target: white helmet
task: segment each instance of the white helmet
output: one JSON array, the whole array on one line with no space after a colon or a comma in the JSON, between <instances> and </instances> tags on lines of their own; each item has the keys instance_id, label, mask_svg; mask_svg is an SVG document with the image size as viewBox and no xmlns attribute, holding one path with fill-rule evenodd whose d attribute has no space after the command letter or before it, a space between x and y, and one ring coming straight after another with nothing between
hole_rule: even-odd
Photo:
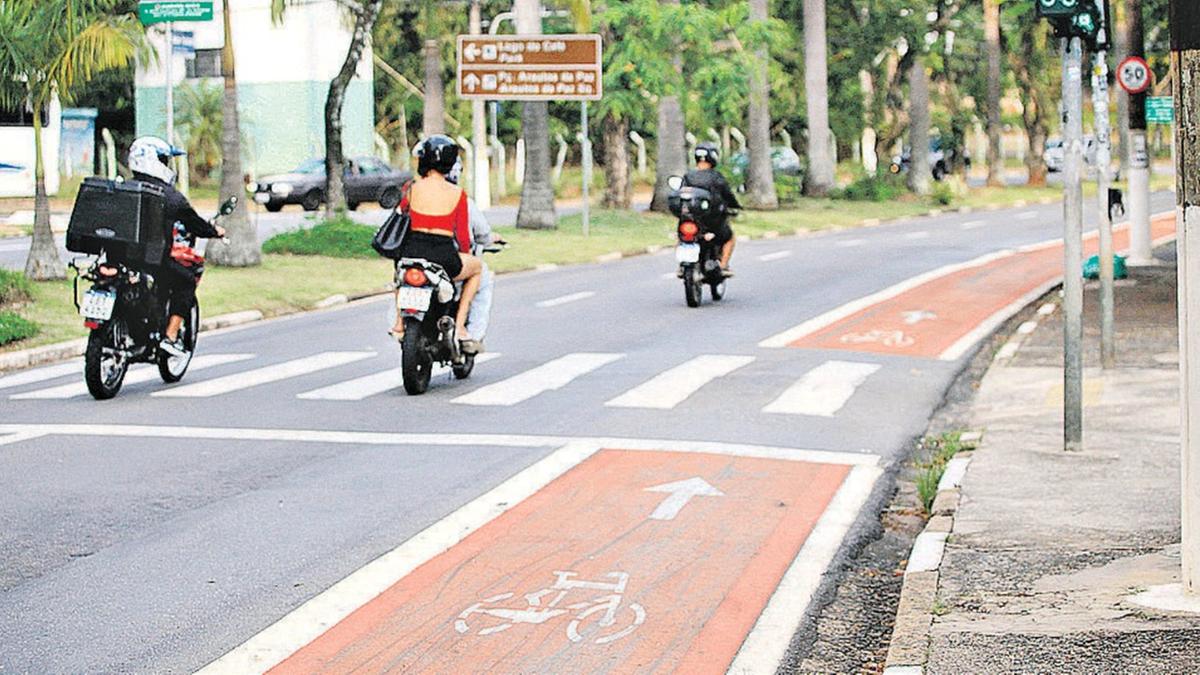
<instances>
[{"instance_id":1,"label":"white helmet","mask_svg":"<svg viewBox=\"0 0 1200 675\"><path fill-rule=\"evenodd\" d=\"M131 171L146 174L157 178L169 184L173 184L177 174L170 166L171 157L183 156L185 152L172 146L160 138L147 136L136 139L132 144L129 151L128 164Z\"/></svg>"}]
</instances>

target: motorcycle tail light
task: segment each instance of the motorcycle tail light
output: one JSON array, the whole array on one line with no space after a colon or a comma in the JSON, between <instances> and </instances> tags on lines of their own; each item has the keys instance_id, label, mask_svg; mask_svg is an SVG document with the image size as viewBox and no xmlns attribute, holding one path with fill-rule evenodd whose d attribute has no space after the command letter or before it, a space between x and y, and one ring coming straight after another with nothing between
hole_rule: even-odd
<instances>
[{"instance_id":1,"label":"motorcycle tail light","mask_svg":"<svg viewBox=\"0 0 1200 675\"><path fill-rule=\"evenodd\" d=\"M698 226L694 223L689 221L685 221L679 225L679 233L683 241L688 242L693 242L698 234L699 230Z\"/></svg>"},{"instance_id":2,"label":"motorcycle tail light","mask_svg":"<svg viewBox=\"0 0 1200 675\"><path fill-rule=\"evenodd\" d=\"M406 270L403 276L404 282L406 285L419 287L428 284L428 278L423 269L414 267Z\"/></svg>"},{"instance_id":3,"label":"motorcycle tail light","mask_svg":"<svg viewBox=\"0 0 1200 675\"><path fill-rule=\"evenodd\" d=\"M118 269L115 267L107 265L101 265L98 269L100 275L106 277L115 277L118 273Z\"/></svg>"},{"instance_id":4,"label":"motorcycle tail light","mask_svg":"<svg viewBox=\"0 0 1200 675\"><path fill-rule=\"evenodd\" d=\"M86 329L93 330L98 329L100 325L98 322L91 320L85 320L84 325Z\"/></svg>"}]
</instances>

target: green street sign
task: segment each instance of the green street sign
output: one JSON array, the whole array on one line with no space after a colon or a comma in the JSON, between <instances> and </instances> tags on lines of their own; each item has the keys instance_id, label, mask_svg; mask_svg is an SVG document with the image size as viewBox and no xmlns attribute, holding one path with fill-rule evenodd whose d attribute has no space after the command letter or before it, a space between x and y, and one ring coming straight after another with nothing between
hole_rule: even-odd
<instances>
[{"instance_id":1,"label":"green street sign","mask_svg":"<svg viewBox=\"0 0 1200 675\"><path fill-rule=\"evenodd\" d=\"M1146 123L1151 123L1170 124L1174 122L1174 107L1173 96L1160 96L1156 97L1146 97L1145 102Z\"/></svg>"},{"instance_id":2,"label":"green street sign","mask_svg":"<svg viewBox=\"0 0 1200 675\"><path fill-rule=\"evenodd\" d=\"M188 22L212 21L214 15L213 0L143 0L138 3L138 13L141 23L147 26L158 23L177 21Z\"/></svg>"}]
</instances>

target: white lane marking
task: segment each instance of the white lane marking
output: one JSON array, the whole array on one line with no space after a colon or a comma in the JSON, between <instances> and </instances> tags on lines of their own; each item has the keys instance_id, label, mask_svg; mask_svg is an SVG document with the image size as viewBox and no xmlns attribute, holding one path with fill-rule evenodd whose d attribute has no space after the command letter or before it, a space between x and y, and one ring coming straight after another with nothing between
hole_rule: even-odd
<instances>
[{"instance_id":1,"label":"white lane marking","mask_svg":"<svg viewBox=\"0 0 1200 675\"><path fill-rule=\"evenodd\" d=\"M862 246L866 243L866 239L848 239L835 242L834 246L841 248L850 248Z\"/></svg>"},{"instance_id":2,"label":"white lane marking","mask_svg":"<svg viewBox=\"0 0 1200 675\"><path fill-rule=\"evenodd\" d=\"M82 372L79 370L81 380L60 386L12 395L10 399L25 400L44 400L67 399L88 394L86 383L82 381ZM207 368L253 359L255 354L204 354L195 356L188 369L189 373ZM139 368L130 370L125 377L123 385L139 384L161 379L156 366L145 365Z\"/></svg>"},{"instance_id":3,"label":"white lane marking","mask_svg":"<svg viewBox=\"0 0 1200 675\"><path fill-rule=\"evenodd\" d=\"M546 308L558 306L589 298L594 296L596 292L588 291L583 291L546 300L535 303L535 307Z\"/></svg>"},{"instance_id":4,"label":"white lane marking","mask_svg":"<svg viewBox=\"0 0 1200 675\"><path fill-rule=\"evenodd\" d=\"M502 381L488 385L452 400L453 403L487 406L511 406L550 390L560 389L575 379L594 370L624 357L624 354L597 353L572 353L551 361Z\"/></svg>"},{"instance_id":5,"label":"white lane marking","mask_svg":"<svg viewBox=\"0 0 1200 675\"><path fill-rule=\"evenodd\" d=\"M153 393L153 397L171 397L175 398L196 397L210 397L233 392L260 385L300 376L322 370L336 367L375 356L376 352L323 352L314 355L260 368Z\"/></svg>"},{"instance_id":6,"label":"white lane marking","mask_svg":"<svg viewBox=\"0 0 1200 675\"><path fill-rule=\"evenodd\" d=\"M755 357L726 355L703 355L663 372L642 384L607 402L606 406L632 408L671 409L685 400L706 384L754 361Z\"/></svg>"},{"instance_id":7,"label":"white lane marking","mask_svg":"<svg viewBox=\"0 0 1200 675\"><path fill-rule=\"evenodd\" d=\"M775 672L785 656L792 639L798 630L821 581L823 572L828 569L844 540L846 534L854 524L882 472L879 468L858 466L852 469L809 535L744 642L727 672L739 674Z\"/></svg>"},{"instance_id":8,"label":"white lane marking","mask_svg":"<svg viewBox=\"0 0 1200 675\"><path fill-rule=\"evenodd\" d=\"M1022 212L1016 215L1017 220L1030 220L1034 219L1038 217L1038 213L1031 211L1025 211L1027 212Z\"/></svg>"},{"instance_id":9,"label":"white lane marking","mask_svg":"<svg viewBox=\"0 0 1200 675\"><path fill-rule=\"evenodd\" d=\"M965 222L960 225L960 228L964 230L970 230L979 228L987 225L987 221L983 220L971 220Z\"/></svg>"},{"instance_id":10,"label":"white lane marking","mask_svg":"<svg viewBox=\"0 0 1200 675\"><path fill-rule=\"evenodd\" d=\"M1028 335L1034 332L1038 325L1038 321L1027 321L1018 326L1017 333L1021 335Z\"/></svg>"},{"instance_id":11,"label":"white lane marking","mask_svg":"<svg viewBox=\"0 0 1200 675\"><path fill-rule=\"evenodd\" d=\"M659 278L670 280L674 280L679 278L677 272L670 272L668 273L663 273Z\"/></svg>"},{"instance_id":12,"label":"white lane marking","mask_svg":"<svg viewBox=\"0 0 1200 675\"><path fill-rule=\"evenodd\" d=\"M908 233L904 235L904 239L909 240L919 240L926 239L930 237L930 232L922 230Z\"/></svg>"},{"instance_id":13,"label":"white lane marking","mask_svg":"<svg viewBox=\"0 0 1200 675\"><path fill-rule=\"evenodd\" d=\"M24 441L39 438L46 434L30 431L19 431L17 432L0 435L0 446L18 443Z\"/></svg>"},{"instance_id":14,"label":"white lane marking","mask_svg":"<svg viewBox=\"0 0 1200 675\"><path fill-rule=\"evenodd\" d=\"M1041 285L1020 297L986 319L958 340L940 355L939 359L945 361L956 361L967 353L975 344L989 335L1001 325L1023 309L1061 283L1061 276Z\"/></svg>"},{"instance_id":15,"label":"white lane marking","mask_svg":"<svg viewBox=\"0 0 1200 675\"><path fill-rule=\"evenodd\" d=\"M783 250L758 256L758 261L769 262L784 259L789 257L794 253L790 250Z\"/></svg>"},{"instance_id":16,"label":"white lane marking","mask_svg":"<svg viewBox=\"0 0 1200 675\"><path fill-rule=\"evenodd\" d=\"M807 373L780 396L764 408L763 412L770 413L832 417L843 407L866 380L882 367L877 364L841 361L828 361Z\"/></svg>"},{"instance_id":17,"label":"white lane marking","mask_svg":"<svg viewBox=\"0 0 1200 675\"><path fill-rule=\"evenodd\" d=\"M51 435L72 436L174 438L185 437L204 440L341 444L383 446L437 446L556 447L576 441L585 440L598 446L620 448L624 450L685 452L862 466L878 466L879 456L870 451L848 452L791 448L773 446L663 439L648 439L624 437L576 437L540 435L375 432L293 429L217 428L141 425L63 424L0 424L0 434L28 433L43 436Z\"/></svg>"},{"instance_id":18,"label":"white lane marking","mask_svg":"<svg viewBox=\"0 0 1200 675\"><path fill-rule=\"evenodd\" d=\"M965 262L948 265L913 277L880 291L845 304L771 337L759 343L759 347L774 348L785 348L791 343L871 306L898 296L925 283L962 270L982 266L994 261L1016 254L1014 250L1004 250L979 257Z\"/></svg>"},{"instance_id":19,"label":"white lane marking","mask_svg":"<svg viewBox=\"0 0 1200 675\"><path fill-rule=\"evenodd\" d=\"M1047 302L1037 309L1037 314L1041 316L1048 316L1056 311L1056 304L1052 302Z\"/></svg>"},{"instance_id":20,"label":"white lane marking","mask_svg":"<svg viewBox=\"0 0 1200 675\"><path fill-rule=\"evenodd\" d=\"M40 382L74 374L79 375L82 371L82 361L77 358L69 362L20 372L0 378L0 389L11 388Z\"/></svg>"},{"instance_id":21,"label":"white lane marking","mask_svg":"<svg viewBox=\"0 0 1200 675\"><path fill-rule=\"evenodd\" d=\"M400 368L392 368L387 370L298 394L296 398L308 400L324 400L357 401L402 387L402 376ZM476 365L488 362L501 356L495 353L485 353L476 356ZM431 377L444 375L452 371L449 367L439 364L432 370Z\"/></svg>"}]
</instances>

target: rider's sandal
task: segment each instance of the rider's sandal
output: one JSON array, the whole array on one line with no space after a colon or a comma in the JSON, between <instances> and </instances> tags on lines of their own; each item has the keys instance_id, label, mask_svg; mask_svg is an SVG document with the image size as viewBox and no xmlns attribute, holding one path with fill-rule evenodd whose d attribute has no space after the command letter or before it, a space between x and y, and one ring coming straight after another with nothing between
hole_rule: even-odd
<instances>
[{"instance_id":1,"label":"rider's sandal","mask_svg":"<svg viewBox=\"0 0 1200 675\"><path fill-rule=\"evenodd\" d=\"M404 331L397 331L389 329L388 331L388 335L395 340L402 343L404 336Z\"/></svg>"}]
</instances>

